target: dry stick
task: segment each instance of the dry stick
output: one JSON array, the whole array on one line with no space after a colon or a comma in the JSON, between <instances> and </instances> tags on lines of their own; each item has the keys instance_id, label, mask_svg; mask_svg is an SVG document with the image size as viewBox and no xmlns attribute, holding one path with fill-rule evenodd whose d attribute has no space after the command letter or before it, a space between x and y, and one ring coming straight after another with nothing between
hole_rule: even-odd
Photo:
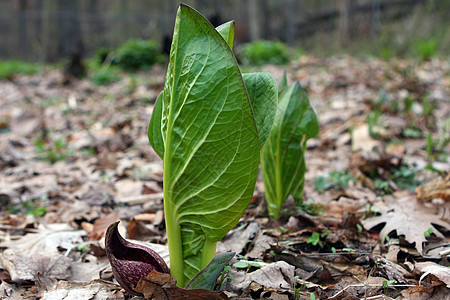
<instances>
[{"instance_id":1,"label":"dry stick","mask_svg":"<svg viewBox=\"0 0 450 300\"><path fill-rule=\"evenodd\" d=\"M349 285L344 288L336 293L331 298L337 297L337 295L338 295L347 289L351 287L383 287L383 285L375 284L352 284L354 285ZM387 287L413 287L417 285L397 284L399 285L390 285ZM376 299L374 298L365 298L368 299Z\"/></svg>"}]
</instances>

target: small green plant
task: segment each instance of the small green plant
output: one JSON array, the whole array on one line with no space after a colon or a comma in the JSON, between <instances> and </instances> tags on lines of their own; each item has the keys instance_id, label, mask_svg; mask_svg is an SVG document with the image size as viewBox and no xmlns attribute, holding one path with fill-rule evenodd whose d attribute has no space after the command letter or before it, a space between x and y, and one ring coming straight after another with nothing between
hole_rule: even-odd
<instances>
[{"instance_id":1,"label":"small green plant","mask_svg":"<svg viewBox=\"0 0 450 300\"><path fill-rule=\"evenodd\" d=\"M379 215L379 212L374 211L373 207L374 206L373 205L369 204L369 203L365 205L365 210L363 218L365 219L373 216Z\"/></svg>"},{"instance_id":2,"label":"small green plant","mask_svg":"<svg viewBox=\"0 0 450 300\"><path fill-rule=\"evenodd\" d=\"M329 177L333 183L342 189L347 188L350 182L355 182L356 180L350 172L351 171L346 170L343 170L339 171L332 171L329 173Z\"/></svg>"},{"instance_id":3,"label":"small green plant","mask_svg":"<svg viewBox=\"0 0 450 300\"><path fill-rule=\"evenodd\" d=\"M41 206L39 202L37 202L25 201L24 203L23 201L23 206L26 212L26 215L32 215L35 217L41 217L45 215L46 213L46 208L45 206Z\"/></svg>"},{"instance_id":4,"label":"small green plant","mask_svg":"<svg viewBox=\"0 0 450 300\"><path fill-rule=\"evenodd\" d=\"M45 161L49 162L53 164L58 161L64 160L69 156L73 155L73 150L69 149L66 140L62 138L58 139L52 140L37 139L34 143L36 151L41 158Z\"/></svg>"},{"instance_id":5,"label":"small green plant","mask_svg":"<svg viewBox=\"0 0 450 300\"><path fill-rule=\"evenodd\" d=\"M28 200L23 202L19 204L14 204L7 208L7 209L10 213L15 214L22 213L26 215L31 215L35 217L36 218L44 216L47 212L46 207L41 205L42 196L41 199L30 201L32 200ZM44 199L47 197L43 197Z\"/></svg>"},{"instance_id":6,"label":"small green plant","mask_svg":"<svg viewBox=\"0 0 450 300\"><path fill-rule=\"evenodd\" d=\"M305 180L306 165L304 157L307 140L317 135L319 131L319 126L314 111L310 105L305 91L298 82L287 86L285 77L279 87L279 100L277 113L275 117L274 123L268 139L262 150L261 167L265 190L266 200L270 218L278 219L281 206L290 194L301 204Z\"/></svg>"},{"instance_id":7,"label":"small green plant","mask_svg":"<svg viewBox=\"0 0 450 300\"><path fill-rule=\"evenodd\" d=\"M413 191L414 191L419 182L415 179L416 171L415 169L407 167L408 166L401 166L400 168L396 169L394 169L390 177L395 183L399 188L407 189Z\"/></svg>"},{"instance_id":8,"label":"small green plant","mask_svg":"<svg viewBox=\"0 0 450 300\"><path fill-rule=\"evenodd\" d=\"M405 113L409 114L412 113L412 109L413 105L416 101L414 98L406 97L403 100L404 105L404 109Z\"/></svg>"},{"instance_id":9,"label":"small green plant","mask_svg":"<svg viewBox=\"0 0 450 300\"><path fill-rule=\"evenodd\" d=\"M0 61L0 79L10 80L11 79L16 75L25 75L34 74L42 70L43 68L42 66L35 64L28 63L23 61L15 60L10 60L8 61Z\"/></svg>"},{"instance_id":10,"label":"small green plant","mask_svg":"<svg viewBox=\"0 0 450 300\"><path fill-rule=\"evenodd\" d=\"M435 109L435 105L431 102L428 95L426 95L422 98L421 103L422 107L424 116L429 117L433 115Z\"/></svg>"},{"instance_id":11,"label":"small green plant","mask_svg":"<svg viewBox=\"0 0 450 300\"><path fill-rule=\"evenodd\" d=\"M326 237L328 234L328 232L324 230L320 234L317 232L313 232L311 236L307 239L307 243L312 245L315 246L318 244L322 244L322 238Z\"/></svg>"},{"instance_id":12,"label":"small green plant","mask_svg":"<svg viewBox=\"0 0 450 300\"><path fill-rule=\"evenodd\" d=\"M417 41L416 46L416 51L422 61L431 59L432 57L436 55L438 48L438 41L435 39L429 39L425 40Z\"/></svg>"},{"instance_id":13,"label":"small green plant","mask_svg":"<svg viewBox=\"0 0 450 300\"><path fill-rule=\"evenodd\" d=\"M102 67L95 72L91 79L94 84L99 86L102 85L108 85L112 83L117 82L121 80L121 77L115 69L110 67Z\"/></svg>"},{"instance_id":14,"label":"small green plant","mask_svg":"<svg viewBox=\"0 0 450 300\"><path fill-rule=\"evenodd\" d=\"M427 157L429 161L433 161L434 159L434 144L433 137L431 132L429 132L426 139L427 142L425 148L427 155Z\"/></svg>"},{"instance_id":15,"label":"small green plant","mask_svg":"<svg viewBox=\"0 0 450 300\"><path fill-rule=\"evenodd\" d=\"M356 224L358 234L360 235L362 233L363 229L361 225L360 224Z\"/></svg>"},{"instance_id":16,"label":"small green plant","mask_svg":"<svg viewBox=\"0 0 450 300\"><path fill-rule=\"evenodd\" d=\"M246 269L248 273L248 271L253 267L254 268L260 268L261 266L261 264L257 261L239 260L239 261L233 264L233 267L240 269Z\"/></svg>"},{"instance_id":17,"label":"small green plant","mask_svg":"<svg viewBox=\"0 0 450 300\"><path fill-rule=\"evenodd\" d=\"M406 138L421 138L423 135L421 131L415 128L407 128L403 130L402 135Z\"/></svg>"},{"instance_id":18,"label":"small green plant","mask_svg":"<svg viewBox=\"0 0 450 300\"><path fill-rule=\"evenodd\" d=\"M324 205L319 203L303 203L303 202L296 206L297 211L303 213L304 213L315 216L323 214Z\"/></svg>"},{"instance_id":19,"label":"small green plant","mask_svg":"<svg viewBox=\"0 0 450 300\"><path fill-rule=\"evenodd\" d=\"M431 132L428 133L426 137L426 142L425 149L429 163L427 167L430 170L439 173L440 171L434 168L431 164L434 161L446 161L449 155L445 148L449 145L450 141L450 119L447 119L444 123L442 127L442 132L437 138L433 138L433 136Z\"/></svg>"},{"instance_id":20,"label":"small green plant","mask_svg":"<svg viewBox=\"0 0 450 300\"><path fill-rule=\"evenodd\" d=\"M380 191L384 194L387 194L391 192L390 185L389 187L389 182L381 179L376 178L378 179L375 179L373 183L374 183L375 188Z\"/></svg>"},{"instance_id":21,"label":"small green plant","mask_svg":"<svg viewBox=\"0 0 450 300\"><path fill-rule=\"evenodd\" d=\"M384 60L391 60L393 58L393 54L391 48L388 46L382 46L379 53L380 57Z\"/></svg>"},{"instance_id":22,"label":"small green plant","mask_svg":"<svg viewBox=\"0 0 450 300\"><path fill-rule=\"evenodd\" d=\"M390 288L388 287L394 285L398 282L395 280L389 280L387 281L383 281L382 285L383 285L384 292L385 294L387 293L387 289Z\"/></svg>"},{"instance_id":23,"label":"small green plant","mask_svg":"<svg viewBox=\"0 0 450 300\"><path fill-rule=\"evenodd\" d=\"M427 238L431 236L431 233L432 235L434 231L433 228L430 227L429 229L424 232L424 236Z\"/></svg>"},{"instance_id":24,"label":"small green plant","mask_svg":"<svg viewBox=\"0 0 450 300\"><path fill-rule=\"evenodd\" d=\"M342 251L351 252L356 252L356 250L352 248L342 248Z\"/></svg>"},{"instance_id":25,"label":"small green plant","mask_svg":"<svg viewBox=\"0 0 450 300\"><path fill-rule=\"evenodd\" d=\"M380 110L376 109L367 114L367 121L369 129L369 135L374 138L376 138L380 136L379 131L377 131L378 124L382 113Z\"/></svg>"},{"instance_id":26,"label":"small green plant","mask_svg":"<svg viewBox=\"0 0 450 300\"><path fill-rule=\"evenodd\" d=\"M231 266L227 265L228 266L225 266L222 272L221 276L217 285L217 289L220 290L223 285L225 281L229 280L233 280L234 278L235 277L231 274L229 274L230 269L231 271Z\"/></svg>"},{"instance_id":27,"label":"small green plant","mask_svg":"<svg viewBox=\"0 0 450 300\"><path fill-rule=\"evenodd\" d=\"M330 171L328 177L323 177L321 176L316 178L315 183L315 191L324 191L330 189L338 189L342 190L348 187L351 182L355 182L356 180L351 173L347 170L343 170L339 171Z\"/></svg>"},{"instance_id":28,"label":"small green plant","mask_svg":"<svg viewBox=\"0 0 450 300\"><path fill-rule=\"evenodd\" d=\"M290 53L289 49L287 45L279 41L274 41L260 40L243 45L243 47L238 55L243 64L256 65L262 65L270 63L279 65L283 65L289 62Z\"/></svg>"},{"instance_id":29,"label":"small green plant","mask_svg":"<svg viewBox=\"0 0 450 300\"><path fill-rule=\"evenodd\" d=\"M300 276L296 275L298 276L294 276L293 289L294 287L294 298L295 300L299 300L300 298L300 293L301 287L304 285L301 285L297 287L297 282L300 278Z\"/></svg>"},{"instance_id":30,"label":"small green plant","mask_svg":"<svg viewBox=\"0 0 450 300\"><path fill-rule=\"evenodd\" d=\"M161 54L158 43L154 40L133 39L128 41L124 44L119 47L115 52L113 63L120 67L122 69L128 71L135 71L141 69L147 68L155 64L163 62L166 58Z\"/></svg>"}]
</instances>

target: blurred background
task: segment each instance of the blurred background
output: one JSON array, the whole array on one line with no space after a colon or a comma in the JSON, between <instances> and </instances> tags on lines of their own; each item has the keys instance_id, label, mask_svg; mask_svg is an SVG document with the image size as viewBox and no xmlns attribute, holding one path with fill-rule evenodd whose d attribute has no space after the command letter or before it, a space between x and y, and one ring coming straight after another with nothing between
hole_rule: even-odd
<instances>
[{"instance_id":1,"label":"blurred background","mask_svg":"<svg viewBox=\"0 0 450 300\"><path fill-rule=\"evenodd\" d=\"M446 0L251 0L244 1L234 0L207 1L203 0L184 0L185 3L199 9L215 26L230 20L236 20L236 45L254 41L265 40L278 41L300 52L311 52L315 55L327 55L344 52L354 55L372 55L387 59L396 56L418 56L425 59L432 55L448 56L450 47L449 21L450 1ZM57 62L63 58L76 56L91 57L95 55L108 55L106 49L113 49L131 39L152 40L160 52L168 52L177 8L180 1L140 0L0 0L0 60L18 59L33 62Z\"/></svg>"}]
</instances>

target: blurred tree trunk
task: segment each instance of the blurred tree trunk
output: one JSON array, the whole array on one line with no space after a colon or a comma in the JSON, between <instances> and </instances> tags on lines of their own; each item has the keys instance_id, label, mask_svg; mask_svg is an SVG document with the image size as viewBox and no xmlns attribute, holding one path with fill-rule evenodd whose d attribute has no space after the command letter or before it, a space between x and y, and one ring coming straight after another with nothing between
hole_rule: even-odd
<instances>
[{"instance_id":1,"label":"blurred tree trunk","mask_svg":"<svg viewBox=\"0 0 450 300\"><path fill-rule=\"evenodd\" d=\"M51 38L56 36L57 32L56 33L57 29L54 21L53 14L56 9L56 5L55 1L51 0L45 0L42 5L41 15L42 23L41 29L42 45L41 49L40 58L41 62L50 61L54 61L56 60L54 47L52 47L54 44Z\"/></svg>"},{"instance_id":2,"label":"blurred tree trunk","mask_svg":"<svg viewBox=\"0 0 450 300\"><path fill-rule=\"evenodd\" d=\"M261 23L260 21L261 15L259 7L259 2L265 0L249 0L248 3L248 17L249 27L250 39L251 41L260 40L262 36L261 33Z\"/></svg>"},{"instance_id":3,"label":"blurred tree trunk","mask_svg":"<svg viewBox=\"0 0 450 300\"><path fill-rule=\"evenodd\" d=\"M20 57L23 59L28 59L28 41L27 18L27 1L25 0L19 0L18 3L18 8L17 12L18 16L17 21L18 19L18 43L17 47L18 47L20 53Z\"/></svg>"},{"instance_id":4,"label":"blurred tree trunk","mask_svg":"<svg viewBox=\"0 0 450 300\"><path fill-rule=\"evenodd\" d=\"M270 10L268 6L267 0L261 0L259 1L260 7L259 11L260 13L260 18L263 22L260 22L261 30L262 28L261 38L266 39L270 39L271 37L271 21L270 23L271 17Z\"/></svg>"},{"instance_id":5,"label":"blurred tree trunk","mask_svg":"<svg viewBox=\"0 0 450 300\"><path fill-rule=\"evenodd\" d=\"M381 6L379 2L373 2L372 4L371 17L371 40L374 41L378 38L381 26Z\"/></svg>"},{"instance_id":6,"label":"blurred tree trunk","mask_svg":"<svg viewBox=\"0 0 450 300\"><path fill-rule=\"evenodd\" d=\"M31 50L31 54L33 59L40 59L39 55L40 47L42 47L42 37L41 33L42 33L41 29L42 25L42 15L39 15L43 8L43 1L41 0L35 0L33 4L32 13L33 11L33 18L31 27L32 35L30 43L32 49Z\"/></svg>"},{"instance_id":7,"label":"blurred tree trunk","mask_svg":"<svg viewBox=\"0 0 450 300\"><path fill-rule=\"evenodd\" d=\"M79 0L58 0L58 5L60 16L59 23L58 46L58 57L64 57L69 56L78 55L82 56L84 52L84 48L80 23L79 12Z\"/></svg>"},{"instance_id":8,"label":"blurred tree trunk","mask_svg":"<svg viewBox=\"0 0 450 300\"><path fill-rule=\"evenodd\" d=\"M126 0L121 0L120 5L121 10L120 11L120 17L122 28L121 26L122 32L121 37L119 37L119 43L122 43L125 39L126 41L129 33L128 14L128 1Z\"/></svg>"},{"instance_id":9,"label":"blurred tree trunk","mask_svg":"<svg viewBox=\"0 0 450 300\"><path fill-rule=\"evenodd\" d=\"M87 12L91 15L95 15L95 19L89 16L87 20L87 32L89 33L86 42L90 49L99 49L97 48L102 47L106 44L105 37L105 25L103 19L100 1L96 0L91 0L87 2Z\"/></svg>"},{"instance_id":10,"label":"blurred tree trunk","mask_svg":"<svg viewBox=\"0 0 450 300\"><path fill-rule=\"evenodd\" d=\"M338 0L338 7L340 14L339 25L340 37L342 45L346 46L351 41L353 28L353 22L355 4L356 0Z\"/></svg>"},{"instance_id":11,"label":"blurred tree trunk","mask_svg":"<svg viewBox=\"0 0 450 300\"><path fill-rule=\"evenodd\" d=\"M286 31L285 42L290 46L294 46L295 36L296 32L295 31L296 23L298 18L297 13L297 3L299 2L292 0L288 0L285 8L286 16Z\"/></svg>"}]
</instances>

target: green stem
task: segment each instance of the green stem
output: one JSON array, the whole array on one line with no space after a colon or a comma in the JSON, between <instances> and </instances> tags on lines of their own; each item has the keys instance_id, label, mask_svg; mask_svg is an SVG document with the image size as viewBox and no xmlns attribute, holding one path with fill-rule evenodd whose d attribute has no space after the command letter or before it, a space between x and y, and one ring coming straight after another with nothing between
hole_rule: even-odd
<instances>
[{"instance_id":1,"label":"green stem","mask_svg":"<svg viewBox=\"0 0 450 300\"><path fill-rule=\"evenodd\" d=\"M174 219L173 210L171 203L172 201L168 194L170 193L164 189L164 202L165 220L168 243L170 260L170 266L171 274L177 281L177 286L182 287L185 285L184 278L184 269L183 250L181 238L181 230L179 224L178 225Z\"/></svg>"},{"instance_id":2,"label":"green stem","mask_svg":"<svg viewBox=\"0 0 450 300\"><path fill-rule=\"evenodd\" d=\"M211 261L214 257L216 253L216 242L214 242L210 240L206 237L205 242L203 247L202 256L201 269L205 268Z\"/></svg>"},{"instance_id":3,"label":"green stem","mask_svg":"<svg viewBox=\"0 0 450 300\"><path fill-rule=\"evenodd\" d=\"M269 205L269 214L273 219L278 220L279 216L279 212L281 207L281 205L284 201L283 196L283 192L282 173L280 165L281 166L282 164L280 151L281 153L280 147L280 143L278 140L277 147L276 159L275 176L275 199L274 204L276 205Z\"/></svg>"}]
</instances>

